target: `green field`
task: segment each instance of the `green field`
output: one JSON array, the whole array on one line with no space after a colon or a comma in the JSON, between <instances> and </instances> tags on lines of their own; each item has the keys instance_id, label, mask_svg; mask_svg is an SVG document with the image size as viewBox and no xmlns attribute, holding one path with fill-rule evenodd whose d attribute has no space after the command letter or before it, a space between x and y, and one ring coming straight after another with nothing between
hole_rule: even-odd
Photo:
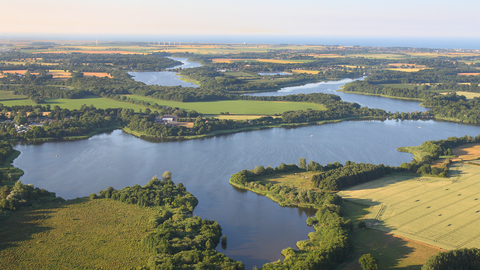
<instances>
[{"instance_id":1,"label":"green field","mask_svg":"<svg viewBox=\"0 0 480 270\"><path fill-rule=\"evenodd\" d=\"M79 99L66 99L46 98L44 103L39 104L43 106L48 105L54 106L57 105L62 108L73 109L79 109L84 103L88 106L92 105L96 107L101 109L114 108L128 108L133 109L137 112L142 109L144 110L146 107L129 103L117 101L100 97L94 96L90 96L85 98ZM6 106L23 105L37 105L27 99L21 100L0 100L0 102Z\"/></svg>"},{"instance_id":2,"label":"green field","mask_svg":"<svg viewBox=\"0 0 480 270\"><path fill-rule=\"evenodd\" d=\"M395 53L390 54L386 53L380 54L370 53L372 54L353 54L348 56L353 57L369 58L378 59L396 59L411 58L411 56L402 54L393 54Z\"/></svg>"},{"instance_id":3,"label":"green field","mask_svg":"<svg viewBox=\"0 0 480 270\"><path fill-rule=\"evenodd\" d=\"M152 98L133 95L128 95L131 99L139 101L145 101L152 104L156 103L162 106L173 107L171 108L177 107L189 110L194 110L203 114L219 114L222 112L227 112L235 114L254 115L270 115L280 113L280 114L286 111L303 110L310 108L316 110L326 110L325 106L313 103L291 102L254 101L242 100L217 101L209 102L190 102L186 103L160 100Z\"/></svg>"},{"instance_id":4,"label":"green field","mask_svg":"<svg viewBox=\"0 0 480 270\"><path fill-rule=\"evenodd\" d=\"M105 199L91 200L87 198L72 201L68 201L68 205L57 205L50 208L20 211L15 213L8 219L2 222L0 249L0 269L132 269L145 264L151 254L141 245L140 240L153 228L147 221L156 212L152 209Z\"/></svg>"},{"instance_id":5,"label":"green field","mask_svg":"<svg viewBox=\"0 0 480 270\"><path fill-rule=\"evenodd\" d=\"M440 178L420 177L416 175L402 174L396 174L360 185L338 193L346 199L360 204L372 206L366 217L367 226L371 228L397 235L444 249L466 248L475 247L480 248L480 228L478 224L480 220L480 195L478 191L480 187L479 177L480 173L480 166L470 165L462 163L454 163L450 168L451 178Z\"/></svg>"},{"instance_id":6,"label":"green field","mask_svg":"<svg viewBox=\"0 0 480 270\"><path fill-rule=\"evenodd\" d=\"M0 102L6 100L17 100L26 99L29 98L25 95L15 95L11 92L13 91L4 91L0 90Z\"/></svg>"},{"instance_id":7,"label":"green field","mask_svg":"<svg viewBox=\"0 0 480 270\"><path fill-rule=\"evenodd\" d=\"M418 89L422 89L423 87L424 86L419 86L411 84L381 84L382 86L394 88L406 88L412 90L416 87L418 87Z\"/></svg>"},{"instance_id":8,"label":"green field","mask_svg":"<svg viewBox=\"0 0 480 270\"><path fill-rule=\"evenodd\" d=\"M264 185L270 182L273 184L279 184L290 187L293 186L298 189L317 189L312 185L311 179L314 175L319 173L317 172L304 172L300 173L286 173L279 176L279 175L270 176L266 176L259 181Z\"/></svg>"},{"instance_id":9,"label":"green field","mask_svg":"<svg viewBox=\"0 0 480 270\"><path fill-rule=\"evenodd\" d=\"M152 104L156 103L162 106L171 107L177 107L189 110L195 110L203 114L219 114L222 112L228 112L233 114L254 115L267 115L280 114L285 111L298 110L305 110L309 108L316 110L326 110L325 106L320 104L297 102L282 102L260 101L244 101L240 100L226 101L202 102L193 102L187 103L161 100L145 97L133 95L128 95L131 99L139 101L146 101ZM117 101L95 96L90 96L82 99L66 99L46 98L42 106L49 105L53 106L57 105L62 108L73 109L79 109L84 103L88 106L92 105L99 109L116 108L128 108L133 109L137 112L146 108L146 107L130 103ZM0 100L0 103L6 106L23 105L37 105L27 99L13 100ZM5 94L6 98L9 96Z\"/></svg>"}]
</instances>

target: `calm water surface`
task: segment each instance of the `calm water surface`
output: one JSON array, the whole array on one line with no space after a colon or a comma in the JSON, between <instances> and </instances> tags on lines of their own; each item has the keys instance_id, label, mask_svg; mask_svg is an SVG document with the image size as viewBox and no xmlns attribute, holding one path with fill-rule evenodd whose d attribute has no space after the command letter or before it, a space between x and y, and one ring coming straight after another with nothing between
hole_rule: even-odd
<instances>
[{"instance_id":1,"label":"calm water surface","mask_svg":"<svg viewBox=\"0 0 480 270\"><path fill-rule=\"evenodd\" d=\"M260 266L267 262L281 259L280 251L287 247L293 247L298 240L305 239L312 229L305 224L307 213L299 209L282 207L263 196L235 189L227 183L230 175L244 169L251 169L256 165L277 166L281 163L297 163L301 156L324 164L336 161L343 163L347 160L377 164L399 165L412 159L412 155L395 151L397 147L421 144L425 140L445 139L451 136L476 135L480 133L480 127L430 121L367 121L349 122L289 129L279 128L221 136L207 139L178 142L154 143L142 140L117 130L111 133L98 135L84 141L47 143L39 145L16 145L22 153L13 164L26 172L21 181L53 191L66 199L89 195L110 186L118 189L137 184L144 185L155 175L160 175L167 170L172 172L174 182L183 182L188 191L194 194L200 202L194 212L197 216L218 221L228 239L228 249L221 251L235 259L243 261L249 270L255 265Z\"/></svg>"},{"instance_id":2,"label":"calm water surface","mask_svg":"<svg viewBox=\"0 0 480 270\"><path fill-rule=\"evenodd\" d=\"M130 75L132 75L134 80L143 82L148 85L176 86L180 85L184 87L198 87L198 85L180 80L178 75L176 75L176 72L162 71L164 72L129 72ZM168 69L175 69L180 67L183 68L188 68L199 67L202 65L195 62L191 62L186 58L180 58L170 57L171 59L176 60L182 62L182 64Z\"/></svg>"},{"instance_id":3,"label":"calm water surface","mask_svg":"<svg viewBox=\"0 0 480 270\"><path fill-rule=\"evenodd\" d=\"M421 107L419 101L410 101L397 99L393 99L375 96L370 96L339 92L337 91L344 85L355 80L361 80L365 78L361 78L357 79L345 79L337 81L332 81L313 83L301 86L285 87L278 91L250 94L254 96L282 96L296 94L322 93L339 95L343 101L350 102L355 102L363 107L376 108L394 112L398 111L401 112L427 111L429 108Z\"/></svg>"}]
</instances>

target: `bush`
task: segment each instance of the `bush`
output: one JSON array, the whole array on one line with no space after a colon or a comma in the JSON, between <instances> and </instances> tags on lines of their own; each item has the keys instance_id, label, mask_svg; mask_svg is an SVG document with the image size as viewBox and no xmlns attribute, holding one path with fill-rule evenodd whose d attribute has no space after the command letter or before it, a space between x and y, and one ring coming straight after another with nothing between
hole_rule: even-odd
<instances>
[{"instance_id":1,"label":"bush","mask_svg":"<svg viewBox=\"0 0 480 270\"><path fill-rule=\"evenodd\" d=\"M378 270L378 260L370 254L369 253L361 256L358 261L361 266L363 270Z\"/></svg>"},{"instance_id":2,"label":"bush","mask_svg":"<svg viewBox=\"0 0 480 270\"><path fill-rule=\"evenodd\" d=\"M363 220L358 223L358 228L362 229L365 228L366 228L366 222Z\"/></svg>"}]
</instances>

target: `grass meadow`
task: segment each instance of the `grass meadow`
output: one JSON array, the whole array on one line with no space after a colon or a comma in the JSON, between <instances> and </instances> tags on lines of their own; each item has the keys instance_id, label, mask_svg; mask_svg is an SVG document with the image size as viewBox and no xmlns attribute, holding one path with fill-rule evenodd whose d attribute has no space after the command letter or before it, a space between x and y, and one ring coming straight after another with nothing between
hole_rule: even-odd
<instances>
[{"instance_id":1,"label":"grass meadow","mask_svg":"<svg viewBox=\"0 0 480 270\"><path fill-rule=\"evenodd\" d=\"M264 177L259 181L264 185L270 182L273 184L278 184L286 186L294 186L298 189L318 189L312 186L311 179L313 175L318 174L318 172L303 172L301 173L291 173L279 175L269 176Z\"/></svg>"},{"instance_id":2,"label":"grass meadow","mask_svg":"<svg viewBox=\"0 0 480 270\"><path fill-rule=\"evenodd\" d=\"M30 210L23 210L15 213L1 224L0 236L1 240L0 245L0 269L126 269L135 268L145 264L151 254L141 245L140 241L152 228L148 221L155 211L151 209L105 199L91 200L86 197L68 202L68 205L56 205L49 208Z\"/></svg>"},{"instance_id":3,"label":"grass meadow","mask_svg":"<svg viewBox=\"0 0 480 270\"><path fill-rule=\"evenodd\" d=\"M412 90L417 86L420 90L423 86L419 86L411 84L381 84L382 86L394 88L406 88Z\"/></svg>"},{"instance_id":4,"label":"grass meadow","mask_svg":"<svg viewBox=\"0 0 480 270\"><path fill-rule=\"evenodd\" d=\"M156 103L162 106L171 107L176 107L188 110L195 110L203 114L218 115L223 112L230 112L232 115L223 117L230 119L235 118L234 115L245 115L239 118L246 119L251 119L247 115L258 116L280 114L286 111L301 110L305 110L309 108L316 110L326 110L325 106L320 104L299 102L285 102L263 101L234 100L224 101L200 102L181 102L167 101L134 95L128 95L131 99L139 101L145 101L152 104ZM134 104L109 99L96 96L89 96L81 99L68 99L46 98L41 106L49 105L53 106L57 105L62 108L73 109L78 109L85 104L88 106L92 105L99 109L116 108L128 108L133 109L137 112L146 108L146 107ZM4 106L25 105L36 105L25 96L16 95L12 95L10 91L0 91L0 101Z\"/></svg>"},{"instance_id":5,"label":"grass meadow","mask_svg":"<svg viewBox=\"0 0 480 270\"><path fill-rule=\"evenodd\" d=\"M457 162L450 166L451 178L420 177L416 175L402 174L394 174L384 178L353 187L339 193L341 196L352 202L372 207L365 217L366 224L371 228L386 232L444 249L466 248L475 247L480 248L480 228L478 224L480 220L480 181L478 181L480 173L480 166Z\"/></svg>"},{"instance_id":6,"label":"grass meadow","mask_svg":"<svg viewBox=\"0 0 480 270\"><path fill-rule=\"evenodd\" d=\"M26 99L29 98L25 95L15 95L14 96L13 91L4 91L0 90L0 103L1 101L12 100L19 100Z\"/></svg>"},{"instance_id":7,"label":"grass meadow","mask_svg":"<svg viewBox=\"0 0 480 270\"><path fill-rule=\"evenodd\" d=\"M145 109L146 107L129 103L117 101L96 96L87 96L89 97L78 99L69 99L47 98L44 100L45 102L39 105L43 106L48 105L54 106L57 105L62 108L66 108L71 110L75 109L79 109L82 105L86 104L88 106L92 105L98 108L104 109L111 108L128 108L133 109L137 112L142 109ZM10 95L4 92L10 92L8 91L0 91L0 103L6 106L23 105L36 105L31 101L24 96L16 95L11 95L14 97L22 97L25 99L12 100L14 99L6 99L10 97Z\"/></svg>"},{"instance_id":8,"label":"grass meadow","mask_svg":"<svg viewBox=\"0 0 480 270\"><path fill-rule=\"evenodd\" d=\"M203 114L219 114L222 112L228 112L233 114L250 115L271 115L287 111L300 110L305 110L309 108L316 110L326 110L325 106L313 103L293 102L254 101L244 100L213 101L211 102L181 102L167 101L134 95L128 95L132 100L145 101L153 104L156 103L162 106L182 108L188 110L195 110Z\"/></svg>"}]
</instances>

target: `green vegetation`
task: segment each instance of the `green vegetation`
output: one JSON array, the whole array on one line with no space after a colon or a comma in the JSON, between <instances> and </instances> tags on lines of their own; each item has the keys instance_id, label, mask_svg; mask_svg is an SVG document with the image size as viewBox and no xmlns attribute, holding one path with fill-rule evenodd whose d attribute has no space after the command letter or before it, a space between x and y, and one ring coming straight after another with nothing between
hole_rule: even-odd
<instances>
[{"instance_id":1,"label":"green vegetation","mask_svg":"<svg viewBox=\"0 0 480 270\"><path fill-rule=\"evenodd\" d=\"M247 189L266 196L284 206L289 206L312 207L318 210L314 217L307 218L307 224L311 226L314 224L315 232L309 234L309 240L306 240L297 242L298 251L288 248L281 252L285 257L283 262L278 261L266 264L261 269L332 269L347 258L351 252L352 246L350 235L352 228L351 222L346 220L342 217L342 202L341 198L334 194L315 189L308 189L296 187L295 185L285 186L274 181L268 181L264 186L265 179L261 179L267 176L274 177L286 174L291 175L292 172L300 172L304 173L306 169L301 169L297 166L293 164L287 165L282 163L279 167L273 168L269 167L257 166L254 170L250 171L244 170L231 176L229 183L237 187ZM310 171L321 169L321 165L315 162L311 162L306 167ZM301 166L306 165L301 160ZM306 179L304 175L301 179ZM295 182L301 182L305 180Z\"/></svg>"},{"instance_id":2,"label":"green vegetation","mask_svg":"<svg viewBox=\"0 0 480 270\"><path fill-rule=\"evenodd\" d=\"M164 172L164 181L155 177L142 187L138 185L131 187L126 187L121 190L116 190L110 187L98 193L98 198L105 198L130 204L134 204L144 207L154 207L157 213L150 217L149 223L155 228L142 238L142 245L154 254L148 260L147 267L151 269L169 269L182 268L186 269L201 268L213 268L244 269L242 262L237 262L214 250L220 241L221 233L221 228L217 222L190 216L198 202L194 196L187 192L184 186L180 183L176 186L170 179L172 173ZM97 198L94 193L91 197Z\"/></svg>"},{"instance_id":3,"label":"green vegetation","mask_svg":"<svg viewBox=\"0 0 480 270\"><path fill-rule=\"evenodd\" d=\"M378 270L378 260L369 253L368 253L361 256L358 261L362 268L362 270Z\"/></svg>"},{"instance_id":4,"label":"green vegetation","mask_svg":"<svg viewBox=\"0 0 480 270\"><path fill-rule=\"evenodd\" d=\"M142 246L139 240L147 233L154 229L149 220L156 212L152 209L105 199L93 200L84 198L75 200L70 200L60 205L57 203L37 209L29 209L17 212L1 223L0 240L0 269L52 269L67 268L71 269L86 268L104 268L129 269L144 265L152 254L148 249Z\"/></svg>"},{"instance_id":5,"label":"green vegetation","mask_svg":"<svg viewBox=\"0 0 480 270\"><path fill-rule=\"evenodd\" d=\"M171 173L165 172L161 181L155 177L146 185L142 187L138 185L117 190L110 187L96 194L91 194L90 199L84 198L66 201L49 192L17 181L14 186L5 185L1 187L0 194L2 224L0 248L1 261L0 267L7 269L14 268L24 269L32 268L112 268L170 269L174 268L191 269L195 268L208 269L224 268L233 269L244 269L242 262L236 262L222 254L215 251L215 247L220 241L221 229L218 223L191 215L198 201L192 194L188 193L182 184L175 185L170 179ZM9 144L5 143L3 148L8 149ZM24 210L10 213L20 208ZM226 237L221 241L226 243Z\"/></svg>"},{"instance_id":6,"label":"green vegetation","mask_svg":"<svg viewBox=\"0 0 480 270\"><path fill-rule=\"evenodd\" d=\"M143 101L151 103L156 103L163 107L176 107L188 110L193 110L207 114L219 114L223 112L228 112L234 114L238 114L247 115L251 114L256 115L267 115L280 114L286 111L292 111L312 109L317 110L326 110L325 106L319 104L315 104L303 102L278 102L266 101L244 100L235 100L206 102L189 102L187 103L168 101L134 95L130 95L129 98L138 101Z\"/></svg>"},{"instance_id":7,"label":"green vegetation","mask_svg":"<svg viewBox=\"0 0 480 270\"><path fill-rule=\"evenodd\" d=\"M476 248L472 248L468 249L463 249L452 250L447 252L442 252L436 255L432 256L422 268L422 270L436 270L459 269L480 269L480 250Z\"/></svg>"}]
</instances>

